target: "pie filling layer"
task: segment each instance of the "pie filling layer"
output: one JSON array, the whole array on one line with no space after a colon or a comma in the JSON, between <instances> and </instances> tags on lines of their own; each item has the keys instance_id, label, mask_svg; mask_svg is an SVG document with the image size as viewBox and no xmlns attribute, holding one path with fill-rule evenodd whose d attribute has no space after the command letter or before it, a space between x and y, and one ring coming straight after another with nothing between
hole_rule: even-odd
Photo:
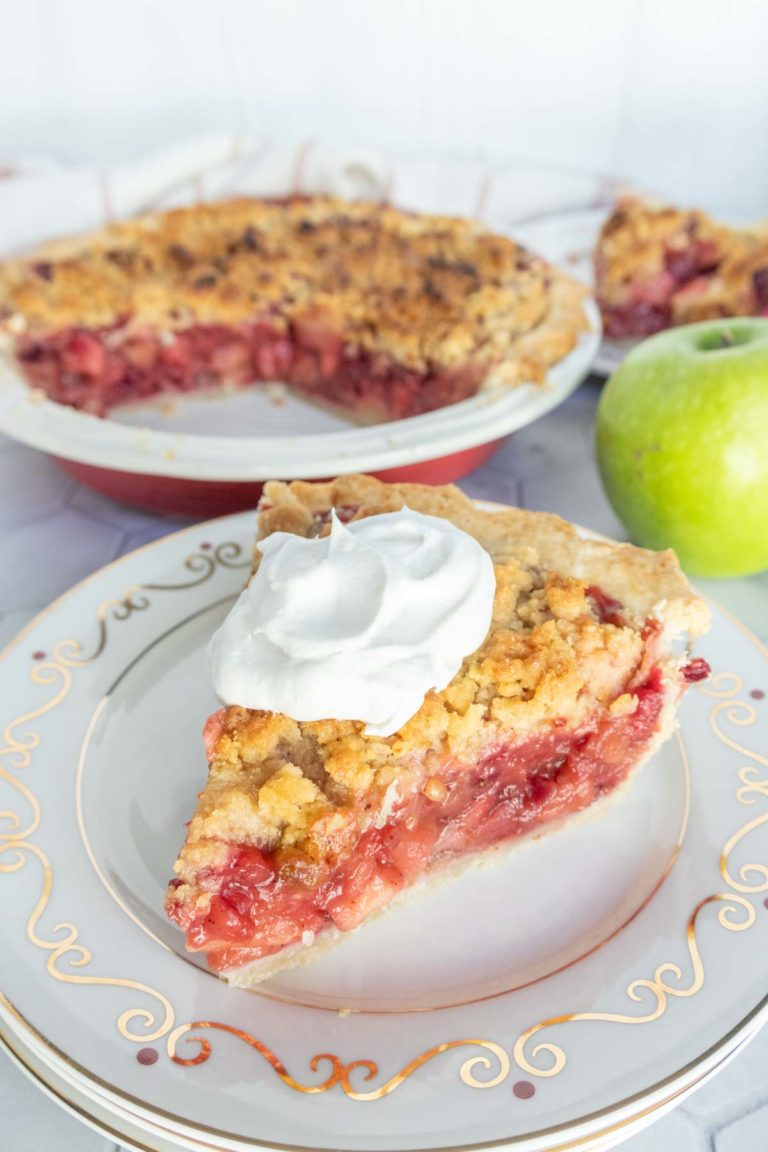
<instances>
[{"instance_id":1,"label":"pie filling layer","mask_svg":"<svg viewBox=\"0 0 768 1152\"><path fill-rule=\"evenodd\" d=\"M396 361L388 353L371 351L346 343L331 329L315 321L294 321L281 325L266 319L237 325L199 324L170 334L121 326L103 329L67 328L43 336L27 337L19 341L18 358L31 385L40 388L52 400L102 417L119 405L140 402L162 394L179 394L225 387L242 387L257 381L281 381L313 399L336 406L361 420L398 419L427 412L463 400L476 393L488 365L477 362L454 369L438 366L420 372Z\"/></svg>"},{"instance_id":2,"label":"pie filling layer","mask_svg":"<svg viewBox=\"0 0 768 1152\"><path fill-rule=\"evenodd\" d=\"M703 296L707 289L707 278L699 277L680 291L664 300L653 302L644 298L645 288L641 288L636 298L627 304L618 306L601 303L605 335L616 340L640 339L654 334L674 325L705 318L718 318L730 315L730 311L719 305L707 308L693 316L677 315L677 309L692 304L694 295ZM755 316L768 316L768 307L761 307L754 310Z\"/></svg>"},{"instance_id":3,"label":"pie filling layer","mask_svg":"<svg viewBox=\"0 0 768 1152\"><path fill-rule=\"evenodd\" d=\"M659 729L661 713L670 689L665 686L660 668L655 666L642 684L631 691L637 702L633 711L615 716L607 715L575 732L563 722L523 742L496 744L472 766L447 767L426 780L420 791L395 805L386 821L363 832L353 851L345 850L341 863L330 854L320 862L292 849L264 852L255 847L230 845L229 858L223 867L198 876L199 887L212 896L195 907L173 900L180 881L172 881L167 902L168 915L186 930L188 949L204 952L213 971L228 972L297 944L309 944L328 927L348 932L415 881L469 855L509 841L544 824L571 815L617 787L650 748ZM694 662L682 679L698 680L707 673Z\"/></svg>"}]
</instances>

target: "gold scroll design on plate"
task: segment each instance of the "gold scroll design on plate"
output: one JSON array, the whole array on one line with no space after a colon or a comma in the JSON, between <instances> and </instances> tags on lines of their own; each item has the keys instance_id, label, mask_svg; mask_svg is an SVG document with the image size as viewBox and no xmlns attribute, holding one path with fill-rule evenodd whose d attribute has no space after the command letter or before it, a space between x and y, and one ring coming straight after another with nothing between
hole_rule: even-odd
<instances>
[{"instance_id":1,"label":"gold scroll design on plate","mask_svg":"<svg viewBox=\"0 0 768 1152\"><path fill-rule=\"evenodd\" d=\"M251 562L250 555L244 559L242 546L233 542L225 542L206 552L194 553L186 558L183 565L191 575L191 579L169 584L143 583L132 588L121 598L107 600L98 607L97 616L99 630L96 645L88 656L83 656L81 646L75 642L66 641L67 645L76 644L76 652L72 654L76 664L90 663L102 653L108 641L108 629L111 621L122 622L137 612L146 610L152 604L148 593L159 592L180 592L195 588L207 582L214 574L217 568L235 569L250 568Z\"/></svg>"},{"instance_id":2,"label":"gold scroll design on plate","mask_svg":"<svg viewBox=\"0 0 768 1152\"><path fill-rule=\"evenodd\" d=\"M325 1093L339 1085L350 1099L362 1102L379 1100L393 1092L425 1064L446 1051L476 1046L484 1052L469 1058L462 1063L459 1073L462 1082L473 1088L492 1088L506 1080L510 1070L509 1056L501 1046L491 1041L480 1039L463 1039L445 1042L426 1050L377 1087L364 1090L352 1084L353 1075L362 1084L368 1083L379 1074L378 1064L373 1060L359 1059L346 1063L334 1053L321 1053L312 1057L309 1066L312 1073L318 1073L323 1065L329 1067L327 1077L315 1083L303 1083L295 1079L269 1047L248 1032L214 1021L197 1021L177 1027L168 1037L166 1043L168 1055L177 1064L184 1066L198 1065L207 1061L212 1052L212 1043L205 1037L189 1033L212 1029L228 1033L243 1041L261 1055L289 1088L304 1094ZM181 1039L198 1046L197 1053L188 1057L180 1056L176 1048ZM485 1075L479 1079L475 1073L481 1069Z\"/></svg>"},{"instance_id":3,"label":"gold scroll design on plate","mask_svg":"<svg viewBox=\"0 0 768 1152\"><path fill-rule=\"evenodd\" d=\"M702 899L693 910L686 925L687 962L686 971L677 962L665 962L657 967L652 977L635 979L627 986L626 995L634 1003L647 1005L647 1010L638 1014L630 1012L576 1012L551 1017L534 1025L521 1034L514 1046L513 1055L518 1066L528 1074L539 1077L555 1077L567 1064L567 1055L559 1044L540 1040L529 1049L529 1043L544 1030L554 1026L588 1021L634 1025L651 1023L665 1014L670 998L691 998L703 988L705 971L696 933L698 920L704 909L712 905L720 905L716 920L729 932L744 932L756 922L757 912L747 896L768 891L768 865L761 862L741 864L733 876L730 859L734 849L754 830L768 821L768 810L745 823L728 840L722 850L719 863L721 876L730 890L715 893ZM711 730L721 743L749 759L751 763L738 769L739 786L735 795L740 804L753 805L761 798L768 801L768 778L760 773L768 767L768 760L735 740L722 727L723 721L738 727L748 727L756 723L756 709L746 700L737 698L743 687L743 680L735 673L719 673L697 690L713 700L709 718Z\"/></svg>"},{"instance_id":4,"label":"gold scroll design on plate","mask_svg":"<svg viewBox=\"0 0 768 1152\"><path fill-rule=\"evenodd\" d=\"M40 718L58 707L70 692L74 670L95 661L106 647L110 622L127 620L132 614L150 607L149 592L177 592L200 586L213 575L217 567L242 568L250 566L250 559L242 560L242 547L236 543L222 543L208 553L192 553L183 564L193 578L170 584L148 583L131 588L122 598L106 600L97 609L98 632L96 642L89 653L80 641L67 639L55 643L49 657L33 665L29 672L32 683L49 691L47 700L6 724L0 747L0 781L10 787L26 808L26 817L12 808L0 809L0 875L18 872L31 860L37 861L42 875L40 894L27 922L26 936L35 947L47 952L46 969L52 977L67 984L102 985L124 988L144 994L157 1002L159 1009L129 1008L117 1018L119 1033L128 1040L145 1043L161 1038L173 1027L175 1016L169 999L145 983L125 978L90 975L79 971L92 963L92 952L79 941L79 929L69 921L55 924L50 934L43 933L40 924L51 898L54 881L53 870L46 852L31 839L40 826L41 808L36 793L15 774L30 767L34 752L40 747L41 737L33 725ZM140 1023L144 1030L137 1033L133 1026Z\"/></svg>"}]
</instances>

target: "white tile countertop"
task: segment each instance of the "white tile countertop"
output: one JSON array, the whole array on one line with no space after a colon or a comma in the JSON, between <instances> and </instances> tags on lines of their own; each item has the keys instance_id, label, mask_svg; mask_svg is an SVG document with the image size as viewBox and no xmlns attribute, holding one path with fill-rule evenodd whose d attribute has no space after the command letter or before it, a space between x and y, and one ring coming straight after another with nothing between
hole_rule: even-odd
<instances>
[{"instance_id":1,"label":"white tile countertop","mask_svg":"<svg viewBox=\"0 0 768 1152\"><path fill-rule=\"evenodd\" d=\"M53 599L102 566L134 548L179 528L181 523L120 506L69 480L44 455L0 437L0 527L4 533L4 562L0 569L0 648ZM589 381L560 408L509 438L495 457L461 484L470 495L558 513L596 531L622 539L625 535L603 495L594 461L592 435L599 384ZM622 1146L629 1152L764 1152L768 1149L768 1032L767 1028L717 1076L670 1114ZM0 1148L12 1152L108 1152L118 1147L110 1140L84 1127L36 1090L9 1061L0 1057ZM768 573L742 580L701 582L703 589L741 619L764 642L768 643Z\"/></svg>"}]
</instances>

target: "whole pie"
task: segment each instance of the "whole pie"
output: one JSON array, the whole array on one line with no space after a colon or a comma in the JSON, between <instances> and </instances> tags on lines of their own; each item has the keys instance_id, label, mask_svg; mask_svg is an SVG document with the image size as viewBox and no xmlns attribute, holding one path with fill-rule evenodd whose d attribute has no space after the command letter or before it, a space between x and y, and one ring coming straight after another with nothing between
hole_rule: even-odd
<instances>
[{"instance_id":1,"label":"whole pie","mask_svg":"<svg viewBox=\"0 0 768 1152\"><path fill-rule=\"evenodd\" d=\"M635 197L623 198L602 227L595 253L596 297L601 310L606 335L617 339L643 337L668 327L713 318L768 314L768 227L737 229L718 223L702 211L681 209Z\"/></svg>"},{"instance_id":2,"label":"whole pie","mask_svg":"<svg viewBox=\"0 0 768 1152\"><path fill-rule=\"evenodd\" d=\"M102 416L117 405L158 395L276 380L363 421L412 416L467 398L483 387L544 381L549 368L569 352L586 326L582 287L518 245L470 220L403 212L384 204L319 198L241 199L201 204L118 223L92 235L50 245L22 259L0 266L0 329L30 384L55 401Z\"/></svg>"},{"instance_id":3,"label":"whole pie","mask_svg":"<svg viewBox=\"0 0 768 1152\"><path fill-rule=\"evenodd\" d=\"M486 638L442 691L428 691L416 713L390 737L368 735L358 720L298 721L287 715L229 705L210 717L204 731L210 770L167 893L166 912L185 931L188 949L204 953L210 967L234 985L249 986L284 967L312 959L415 885L452 873L461 864L571 816L617 788L673 731L676 704L687 684L708 675L704 660L690 658L685 645L709 626L708 608L691 590L672 552L652 553L627 545L585 539L556 516L513 509L482 511L456 489L383 484L369 477L352 476L325 483L268 483L260 508L259 538L280 531L310 538L328 533L331 510L347 522L404 508L446 519L476 539L493 559L496 581L492 620Z\"/></svg>"}]
</instances>

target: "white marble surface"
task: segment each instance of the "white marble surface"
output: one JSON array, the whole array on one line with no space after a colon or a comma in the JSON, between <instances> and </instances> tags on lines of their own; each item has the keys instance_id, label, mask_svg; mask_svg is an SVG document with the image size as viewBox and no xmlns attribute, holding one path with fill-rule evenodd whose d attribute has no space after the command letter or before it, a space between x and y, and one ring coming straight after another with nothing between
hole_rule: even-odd
<instances>
[{"instance_id":1,"label":"white marble surface","mask_svg":"<svg viewBox=\"0 0 768 1152\"><path fill-rule=\"evenodd\" d=\"M180 523L115 504L68 479L44 456L0 437L0 519L6 562L0 566L0 647L47 603L94 570L129 550L180 527ZM593 420L599 385L587 382L564 406L512 437L487 465L461 483L471 495L559 513L597 531L620 538L624 535L601 490L592 451ZM691 1096L680 1108L622 1146L629 1152L766 1152L768 1148L768 1028L717 1077ZM114 1152L116 1145L72 1119L29 1084L11 1063L0 1055L0 1149L6 1152ZM768 573L737 581L706 582L703 588L750 626L768 644Z\"/></svg>"}]
</instances>

